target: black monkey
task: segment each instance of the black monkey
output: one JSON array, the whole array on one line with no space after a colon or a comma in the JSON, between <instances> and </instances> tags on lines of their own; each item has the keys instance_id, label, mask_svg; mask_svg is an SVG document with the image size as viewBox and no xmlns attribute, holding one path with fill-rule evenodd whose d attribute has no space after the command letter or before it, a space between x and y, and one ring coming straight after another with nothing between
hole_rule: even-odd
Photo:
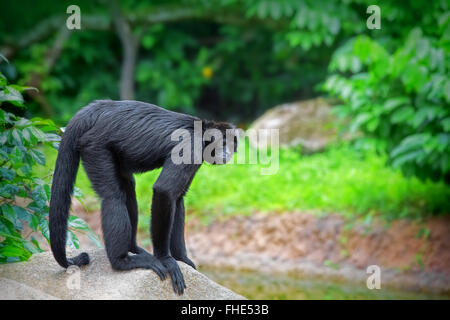
<instances>
[{"instance_id":1,"label":"black monkey","mask_svg":"<svg viewBox=\"0 0 450 320\"><path fill-rule=\"evenodd\" d=\"M92 102L75 114L67 126L61 140L52 183L49 220L51 249L56 260L64 269L71 265L81 266L89 263L89 256L85 252L71 259L67 258L65 248L68 216L76 173L81 159L94 189L101 199L102 226L106 251L112 267L117 270L127 270L137 268L153 269L163 281L169 272L174 290L178 295L184 292L185 282L176 260L182 261L195 268L194 264L187 256L184 237L184 222L185 214L183 198L194 176L204 159L202 154L199 162L175 164L171 157L171 152L178 143L170 137L176 129L183 129L194 137L195 122L200 123L202 128L201 134L210 129L218 129L223 138L232 130L234 134L232 140L223 139L224 143L218 150L222 151L222 163L228 161L232 153L236 151L237 133L232 125L225 123L220 123L166 110L157 106L137 101L117 101L103 100ZM138 212L133 174L147 171L162 167L162 171L153 187L153 196L151 212L151 234L154 251L154 256L138 246L136 240ZM200 152L213 142L201 139ZM191 147L193 161L198 152L192 142Z\"/></svg>"}]
</instances>

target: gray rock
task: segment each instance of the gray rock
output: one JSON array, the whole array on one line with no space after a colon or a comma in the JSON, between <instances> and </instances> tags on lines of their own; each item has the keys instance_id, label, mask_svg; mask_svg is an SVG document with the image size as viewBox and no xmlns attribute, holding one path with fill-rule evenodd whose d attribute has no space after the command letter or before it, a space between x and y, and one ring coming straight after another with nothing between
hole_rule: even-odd
<instances>
[{"instance_id":1,"label":"gray rock","mask_svg":"<svg viewBox=\"0 0 450 320\"><path fill-rule=\"evenodd\" d=\"M39 290L33 288L22 283L12 280L4 278L0 278L0 300L60 300L53 296L47 294Z\"/></svg>"},{"instance_id":2,"label":"gray rock","mask_svg":"<svg viewBox=\"0 0 450 320\"><path fill-rule=\"evenodd\" d=\"M88 253L91 259L91 264L82 268L70 267L67 271L59 266L54 259L51 252L47 252L33 255L31 259L25 262L0 265L0 299L133 299L217 299L232 300L245 298L214 282L184 263L178 262L185 279L187 287L184 294L179 296L173 292L172 285L169 277L162 282L152 270L138 269L127 271L113 271L103 249L92 249L90 250L82 250ZM80 253L74 250L68 250L68 257L73 256Z\"/></svg>"},{"instance_id":3,"label":"gray rock","mask_svg":"<svg viewBox=\"0 0 450 320\"><path fill-rule=\"evenodd\" d=\"M326 147L331 142L337 138L336 124L340 121L331 112L331 106L328 102L321 98L307 100L279 105L269 110L251 124L251 128L256 130L261 129L279 129L279 138L280 146L285 147L290 147L301 146L303 152L310 153L320 151ZM260 131L258 139L249 136L250 143L257 148L263 143L270 146L270 139L269 130L265 136L264 131Z\"/></svg>"}]
</instances>

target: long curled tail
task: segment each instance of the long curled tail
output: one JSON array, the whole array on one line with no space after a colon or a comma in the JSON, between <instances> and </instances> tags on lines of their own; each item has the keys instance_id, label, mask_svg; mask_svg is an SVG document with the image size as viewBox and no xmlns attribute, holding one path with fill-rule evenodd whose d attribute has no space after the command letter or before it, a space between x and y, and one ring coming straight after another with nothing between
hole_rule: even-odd
<instances>
[{"instance_id":1,"label":"long curled tail","mask_svg":"<svg viewBox=\"0 0 450 320\"><path fill-rule=\"evenodd\" d=\"M71 196L73 192L73 188L80 161L80 154L77 148L77 143L82 134L87 131L86 126L80 118L76 119L74 117L67 127L61 141L56 162L51 191L49 218L50 242L52 252L58 264L65 268L71 265L75 265L80 266L89 264L90 260L88 254L84 252L77 256L71 259L67 259L66 254L66 237L68 226L69 211L71 203Z\"/></svg>"}]
</instances>

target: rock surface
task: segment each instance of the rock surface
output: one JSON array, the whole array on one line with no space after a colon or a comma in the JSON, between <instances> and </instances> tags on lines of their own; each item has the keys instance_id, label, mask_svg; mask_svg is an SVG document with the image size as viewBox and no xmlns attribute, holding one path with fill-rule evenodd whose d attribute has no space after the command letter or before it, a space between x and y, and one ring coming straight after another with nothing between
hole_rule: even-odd
<instances>
[{"instance_id":1,"label":"rock surface","mask_svg":"<svg viewBox=\"0 0 450 320\"><path fill-rule=\"evenodd\" d=\"M328 145L337 135L335 125L339 120L331 113L331 106L322 98L314 99L279 105L269 110L265 113L252 124L251 128L256 130L263 129L279 129L279 138L280 146L287 147L292 147L301 145L303 152L310 153L320 151ZM269 146L270 144L269 130L265 136L264 131L260 131L258 139L249 137L251 144L255 147L257 147L266 140Z\"/></svg>"},{"instance_id":2,"label":"rock surface","mask_svg":"<svg viewBox=\"0 0 450 320\"><path fill-rule=\"evenodd\" d=\"M178 262L185 279L187 287L184 294L180 297L173 292L170 277L162 282L152 270L137 269L129 271L113 271L103 249L92 249L90 250L82 250L89 254L91 261L90 265L81 268L71 267L66 271L57 264L50 251L35 255L27 262L0 265L0 299L195 299L217 299L232 300L245 298L219 285L184 263ZM80 253L68 250L68 257L73 256Z\"/></svg>"}]
</instances>

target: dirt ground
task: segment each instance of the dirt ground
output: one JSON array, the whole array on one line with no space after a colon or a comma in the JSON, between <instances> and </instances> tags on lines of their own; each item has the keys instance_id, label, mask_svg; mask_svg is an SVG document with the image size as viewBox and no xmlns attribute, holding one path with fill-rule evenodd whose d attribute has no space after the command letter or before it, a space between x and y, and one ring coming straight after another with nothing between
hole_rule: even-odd
<instances>
[{"instance_id":1,"label":"dirt ground","mask_svg":"<svg viewBox=\"0 0 450 320\"><path fill-rule=\"evenodd\" d=\"M188 241L190 249L196 254L213 255L220 253L227 256L243 253L263 254L281 260L292 260L303 259L319 265L326 263L331 264L348 263L360 269L374 264L390 268L397 268L408 271L424 271L445 273L450 275L450 217L434 218L422 224L405 220L395 221L389 227L378 221L369 228L359 223L352 228L339 215L329 215L319 218L313 215L304 213L284 213L286 214L260 215L248 217L236 217L204 227L192 220L188 225Z\"/></svg>"}]
</instances>

